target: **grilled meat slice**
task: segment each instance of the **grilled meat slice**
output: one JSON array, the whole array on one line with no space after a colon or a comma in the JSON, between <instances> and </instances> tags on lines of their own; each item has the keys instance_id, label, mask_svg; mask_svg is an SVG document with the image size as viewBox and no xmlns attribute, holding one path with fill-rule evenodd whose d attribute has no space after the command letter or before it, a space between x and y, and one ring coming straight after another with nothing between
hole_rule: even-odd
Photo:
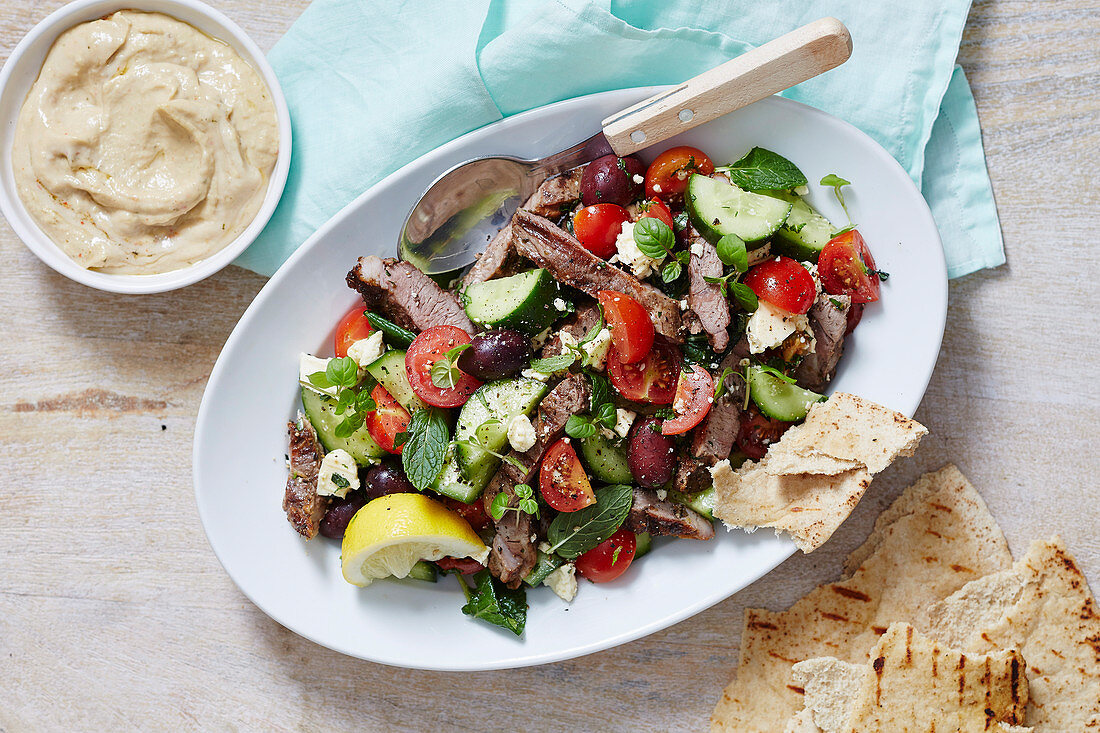
<instances>
[{"instance_id":1,"label":"grilled meat slice","mask_svg":"<svg viewBox=\"0 0 1100 733\"><path fill-rule=\"evenodd\" d=\"M688 266L689 286L687 299L690 312L696 315L701 326L707 333L709 342L714 350L720 352L725 350L729 343L730 310L728 300L723 294L719 285L706 282L705 278L721 277L723 273L723 266L715 247L692 229L689 234L688 240L692 249Z\"/></svg>"},{"instance_id":2,"label":"grilled meat slice","mask_svg":"<svg viewBox=\"0 0 1100 733\"><path fill-rule=\"evenodd\" d=\"M514 491L515 485L531 481L547 448L562 435L568 416L588 410L589 390L586 379L580 375L570 375L551 390L539 405L537 417L533 422L536 436L536 444L526 452L511 450L482 496L487 513L496 495L502 491L508 492L510 506L519 506ZM497 534L493 541L488 563L490 572L511 588L516 588L534 566L537 555L531 517L521 512L507 512L495 525ZM516 465L513 460L521 464L523 469Z\"/></svg>"},{"instance_id":3,"label":"grilled meat slice","mask_svg":"<svg viewBox=\"0 0 1100 733\"><path fill-rule=\"evenodd\" d=\"M729 457L740 428L742 408L745 395L745 386L742 377L732 374L726 377L724 394L714 401L709 412L696 430L692 440L692 455L710 466ZM739 371L739 363L750 354L747 339L742 338L724 357L719 369L719 374L724 373L727 368Z\"/></svg>"},{"instance_id":4,"label":"grilled meat slice","mask_svg":"<svg viewBox=\"0 0 1100 733\"><path fill-rule=\"evenodd\" d=\"M669 535L685 538L703 540L711 540L715 534L713 525L701 515L682 505L666 500L660 499L655 491L646 489L634 488L633 503L624 526L632 532L647 532L654 536Z\"/></svg>"},{"instance_id":5,"label":"grilled meat slice","mask_svg":"<svg viewBox=\"0 0 1100 733\"><path fill-rule=\"evenodd\" d=\"M848 295L830 295L823 292L816 299L808 314L816 343L814 352L807 355L796 369L794 375L800 385L813 391L821 392L835 373L838 362L843 352L844 339L847 328L847 313L852 304Z\"/></svg>"},{"instance_id":6,"label":"grilled meat slice","mask_svg":"<svg viewBox=\"0 0 1100 733\"><path fill-rule=\"evenodd\" d=\"M497 233L489 243L484 251L478 256L477 260L463 278L463 287L493 279L513 275L520 271L520 262L512 241L512 227L508 224Z\"/></svg>"},{"instance_id":7,"label":"grilled meat slice","mask_svg":"<svg viewBox=\"0 0 1100 733\"><path fill-rule=\"evenodd\" d=\"M676 341L682 341L682 324L679 303L648 284L641 282L631 275L609 264L587 250L573 237L551 222L524 210L518 210L513 220L514 242L519 253L539 266L547 269L562 283L576 288L594 298L601 289L622 292L636 299L649 313L657 333Z\"/></svg>"},{"instance_id":8,"label":"grilled meat slice","mask_svg":"<svg viewBox=\"0 0 1100 733\"><path fill-rule=\"evenodd\" d=\"M681 456L677 461L673 478L673 488L681 493L694 494L709 488L712 484L712 479L708 465L696 459L685 456Z\"/></svg>"},{"instance_id":9,"label":"grilled meat slice","mask_svg":"<svg viewBox=\"0 0 1100 733\"><path fill-rule=\"evenodd\" d=\"M290 468L283 501L283 507L289 521L297 532L308 540L315 536L330 500L317 494L318 475L324 452L312 425L302 412L298 412L296 420L288 423Z\"/></svg>"},{"instance_id":10,"label":"grilled meat slice","mask_svg":"<svg viewBox=\"0 0 1100 733\"><path fill-rule=\"evenodd\" d=\"M549 219L557 219L573 204L581 198L581 182L587 163L556 176L546 179L522 208Z\"/></svg>"},{"instance_id":11,"label":"grilled meat slice","mask_svg":"<svg viewBox=\"0 0 1100 733\"><path fill-rule=\"evenodd\" d=\"M580 341L590 330L600 322L600 311L598 305L592 301L587 301L578 305L576 311L553 328L554 334L546 343L540 352L540 356L544 357L558 354L562 352L560 334L567 331L576 341Z\"/></svg>"},{"instance_id":12,"label":"grilled meat slice","mask_svg":"<svg viewBox=\"0 0 1100 733\"><path fill-rule=\"evenodd\" d=\"M346 278L348 286L358 291L368 307L378 309L381 314L398 325L418 331L441 325L456 326L472 334L476 331L455 296L442 288L433 280L410 263L391 259L382 259L372 255L360 258Z\"/></svg>"}]
</instances>

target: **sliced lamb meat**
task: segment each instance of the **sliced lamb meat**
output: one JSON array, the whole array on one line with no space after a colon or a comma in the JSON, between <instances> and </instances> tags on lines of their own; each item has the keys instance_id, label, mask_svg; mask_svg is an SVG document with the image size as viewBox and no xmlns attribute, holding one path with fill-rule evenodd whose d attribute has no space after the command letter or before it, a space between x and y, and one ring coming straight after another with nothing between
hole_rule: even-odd
<instances>
[{"instance_id":1,"label":"sliced lamb meat","mask_svg":"<svg viewBox=\"0 0 1100 733\"><path fill-rule=\"evenodd\" d=\"M575 312L554 327L554 334L544 345L540 355L544 357L558 354L562 352L560 334L567 331L575 340L579 341L594 327L600 322L600 311L598 305L590 300L578 305Z\"/></svg>"},{"instance_id":2,"label":"sliced lamb meat","mask_svg":"<svg viewBox=\"0 0 1100 733\"><path fill-rule=\"evenodd\" d=\"M438 325L452 325L471 333L476 331L455 296L444 290L433 280L410 263L391 259L382 259L375 256L360 257L356 265L347 275L347 285L361 294L367 306L380 310L382 315L403 327L419 331Z\"/></svg>"},{"instance_id":3,"label":"sliced lamb meat","mask_svg":"<svg viewBox=\"0 0 1100 733\"><path fill-rule=\"evenodd\" d=\"M559 175L546 179L522 208L543 217L554 219L560 217L568 206L578 201L581 197L581 182L586 165L566 171Z\"/></svg>"},{"instance_id":4,"label":"sliced lamb meat","mask_svg":"<svg viewBox=\"0 0 1100 733\"><path fill-rule=\"evenodd\" d=\"M694 494L704 490L712 485L712 479L708 465L693 458L682 456L677 461L673 478L673 488L681 493Z\"/></svg>"},{"instance_id":5,"label":"sliced lamb meat","mask_svg":"<svg viewBox=\"0 0 1100 733\"><path fill-rule=\"evenodd\" d=\"M688 267L689 287L687 299L690 311L696 315L714 350L720 352L725 350L729 343L730 310L728 300L723 294L719 285L706 282L705 278L721 277L723 273L723 266L715 247L692 229L689 238L691 253Z\"/></svg>"},{"instance_id":6,"label":"sliced lamb meat","mask_svg":"<svg viewBox=\"0 0 1100 733\"><path fill-rule=\"evenodd\" d=\"M537 443L525 453L512 450L484 492L483 501L487 512L495 497L503 490L510 496L509 505L518 506L514 491L515 484L530 483L546 449L564 433L565 424L570 416L588 409L589 393L587 382L582 375L570 375L551 390L539 405L538 414L533 423ZM516 588L534 566L537 555L530 516L519 512L508 512L495 524L496 530L488 562L490 572L511 588ZM513 463L512 459L523 465L522 469Z\"/></svg>"},{"instance_id":7,"label":"sliced lamb meat","mask_svg":"<svg viewBox=\"0 0 1100 733\"><path fill-rule=\"evenodd\" d=\"M486 248L478 257L475 263L463 278L463 287L493 279L515 274L520 271L519 259L512 242L512 227L509 223L495 235Z\"/></svg>"},{"instance_id":8,"label":"sliced lamb meat","mask_svg":"<svg viewBox=\"0 0 1100 733\"><path fill-rule=\"evenodd\" d=\"M682 341L682 324L679 303L652 286L641 282L631 275L609 264L587 250L573 237L550 221L520 209L513 218L514 242L519 253L539 266L548 269L558 281L578 289L594 298L600 290L610 290L624 293L636 299L650 313L656 332L676 341Z\"/></svg>"},{"instance_id":9,"label":"sliced lamb meat","mask_svg":"<svg viewBox=\"0 0 1100 733\"><path fill-rule=\"evenodd\" d=\"M328 506L329 498L317 495L318 474L324 453L312 424L300 411L296 420L288 423L290 467L283 503L283 507L289 521L297 532L308 540L317 534L320 522Z\"/></svg>"},{"instance_id":10,"label":"sliced lamb meat","mask_svg":"<svg viewBox=\"0 0 1100 733\"><path fill-rule=\"evenodd\" d=\"M724 394L713 403L709 412L695 432L692 442L692 455L710 466L730 456L740 425L745 386L742 378L731 374L726 377ZM750 354L747 339L742 338L724 358L718 370L719 374L724 373L727 368L739 371L739 363Z\"/></svg>"},{"instance_id":11,"label":"sliced lamb meat","mask_svg":"<svg viewBox=\"0 0 1100 733\"><path fill-rule=\"evenodd\" d=\"M843 352L843 346L847 324L847 314L852 302L847 295L830 295L822 292L815 301L808 314L816 343L814 352L806 356L796 369L794 375L799 384L813 391L821 392L835 373L837 364Z\"/></svg>"},{"instance_id":12,"label":"sliced lamb meat","mask_svg":"<svg viewBox=\"0 0 1100 733\"><path fill-rule=\"evenodd\" d=\"M633 503L624 526L634 533L645 532L655 536L668 535L691 539L706 540L713 539L715 532L712 523L694 511L682 505L666 500L660 499L654 490L635 488L633 494Z\"/></svg>"}]
</instances>

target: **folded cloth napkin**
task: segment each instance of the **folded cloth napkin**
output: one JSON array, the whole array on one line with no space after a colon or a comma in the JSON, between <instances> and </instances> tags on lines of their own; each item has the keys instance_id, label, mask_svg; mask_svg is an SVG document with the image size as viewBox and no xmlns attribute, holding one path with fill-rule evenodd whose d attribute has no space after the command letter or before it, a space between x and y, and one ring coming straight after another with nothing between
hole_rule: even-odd
<instances>
[{"instance_id":1,"label":"folded cloth napkin","mask_svg":"<svg viewBox=\"0 0 1100 733\"><path fill-rule=\"evenodd\" d=\"M868 4L862 0L784 0L773 2L663 0L315 0L268 55L286 94L294 128L293 156L286 192L269 225L236 263L268 276L314 231L367 188L411 160L464 133L513 114L559 100L610 89L680 82L816 18L832 14L846 23L853 37L854 53L847 63L784 94L851 122L886 147L922 189L939 225L951 278L1004 262L1002 239L983 153L976 109L964 74L954 63L971 0Z\"/></svg>"}]
</instances>

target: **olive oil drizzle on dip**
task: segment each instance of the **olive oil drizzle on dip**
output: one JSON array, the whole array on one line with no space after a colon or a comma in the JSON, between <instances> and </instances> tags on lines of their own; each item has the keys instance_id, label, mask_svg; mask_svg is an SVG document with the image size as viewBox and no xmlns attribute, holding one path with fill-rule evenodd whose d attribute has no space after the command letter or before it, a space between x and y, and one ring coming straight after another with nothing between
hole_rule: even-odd
<instances>
[{"instance_id":1,"label":"olive oil drizzle on dip","mask_svg":"<svg viewBox=\"0 0 1100 733\"><path fill-rule=\"evenodd\" d=\"M13 144L13 168L19 196L42 230L72 259L85 268L116 274L156 274L186 267L223 249L249 225L262 205L279 148L277 116L269 91L259 74L228 45L169 15L126 10L67 29L55 42L21 110Z\"/></svg>"}]
</instances>

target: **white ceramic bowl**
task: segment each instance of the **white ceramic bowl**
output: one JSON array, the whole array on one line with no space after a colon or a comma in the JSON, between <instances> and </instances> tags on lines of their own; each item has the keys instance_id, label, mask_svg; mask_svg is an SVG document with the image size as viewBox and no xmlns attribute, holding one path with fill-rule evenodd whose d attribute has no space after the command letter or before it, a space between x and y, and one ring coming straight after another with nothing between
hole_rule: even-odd
<instances>
[{"instance_id":1,"label":"white ceramic bowl","mask_svg":"<svg viewBox=\"0 0 1100 733\"><path fill-rule=\"evenodd\" d=\"M199 514L214 552L240 589L272 618L298 634L346 654L394 665L445 670L475 670L514 667L566 659L621 644L670 625L715 604L771 570L794 551L794 544L766 529L752 534L719 528L715 541L655 542L655 549L615 582L597 585L582 581L577 599L568 606L545 588L532 590L524 638L461 614L462 594L454 577L432 584L411 580L382 580L363 590L341 579L339 544L320 537L304 542L288 524L280 505L286 480L287 422L298 408L298 352L329 353L336 322L359 298L343 281L359 255L395 256L399 231L410 206L438 174L464 160L491 153L536 157L556 152L594 133L603 118L656 92L655 88L622 90L577 98L514 116L466 135L414 161L369 189L317 232L275 273L243 315L214 366L197 418L192 466ZM678 144L695 145L720 162L734 161L756 144L791 158L810 178L810 201L835 223L847 222L830 189L816 183L830 172L854 181L846 190L847 205L880 266L892 275L850 339L831 389L853 392L911 415L921 400L937 358L946 315L947 279L940 239L927 205L905 172L879 145L849 124L797 102L771 97L657 145L653 153Z\"/></svg>"},{"instance_id":2,"label":"white ceramic bowl","mask_svg":"<svg viewBox=\"0 0 1100 733\"><path fill-rule=\"evenodd\" d=\"M255 240L273 213L285 186L291 155L291 124L286 102L274 72L257 46L239 27L220 12L197 0L78 0L57 10L36 26L16 47L0 72L0 183L0 210L18 236L44 263L68 278L97 289L122 293L156 293L180 288L212 275L230 263ZM96 272L82 267L69 258L40 228L26 209L16 190L11 156L18 114L49 52L59 34L74 26L125 9L158 12L173 16L230 45L259 72L270 92L275 106L280 137L278 157L268 184L267 194L255 218L242 233L225 247L204 260L170 272L147 275L127 275Z\"/></svg>"}]
</instances>

